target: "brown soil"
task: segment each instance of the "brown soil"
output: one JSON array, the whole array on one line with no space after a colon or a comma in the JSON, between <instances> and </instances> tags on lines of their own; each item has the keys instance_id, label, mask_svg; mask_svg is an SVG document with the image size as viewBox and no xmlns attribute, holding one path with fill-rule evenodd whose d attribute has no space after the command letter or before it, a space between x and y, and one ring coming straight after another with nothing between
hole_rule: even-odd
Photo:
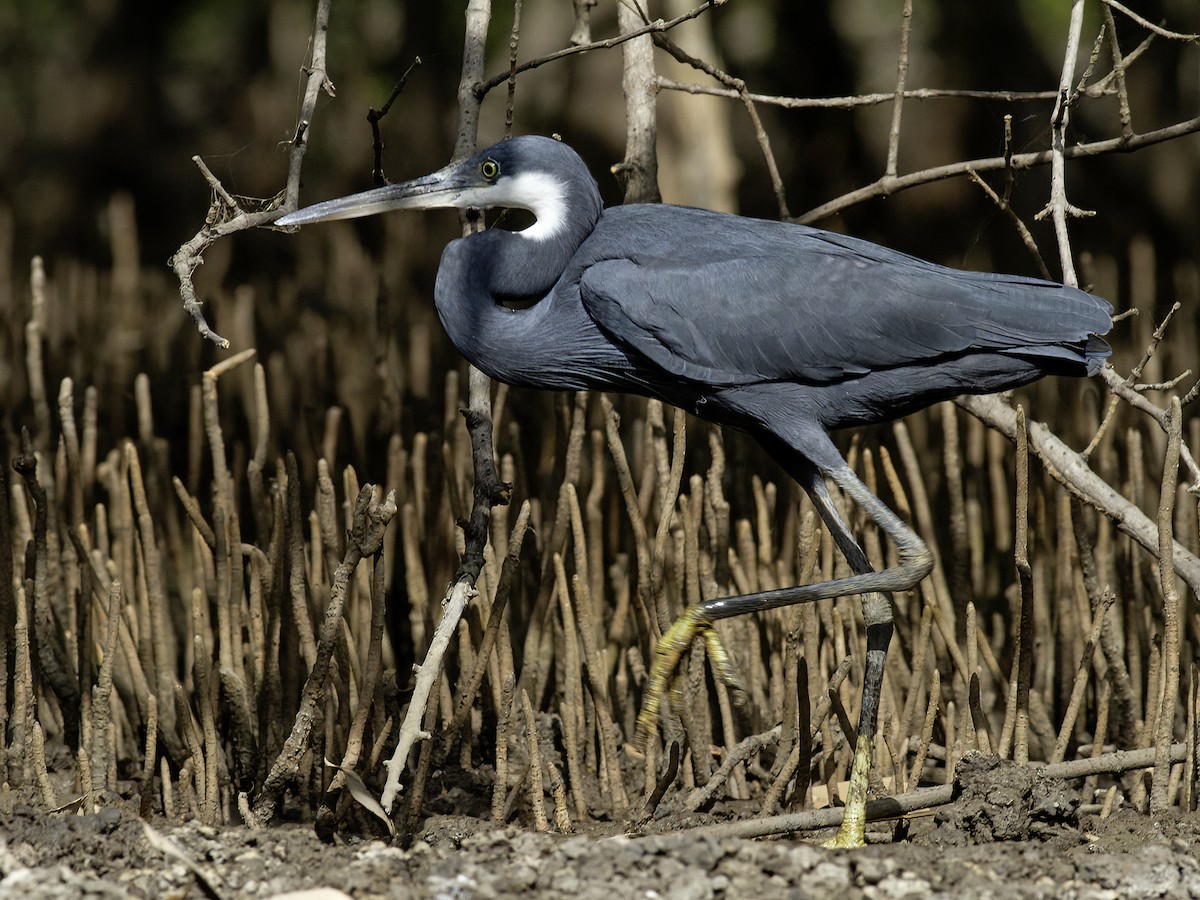
<instances>
[{"instance_id":1,"label":"brown soil","mask_svg":"<svg viewBox=\"0 0 1200 900\"><path fill-rule=\"evenodd\" d=\"M1123 809L1106 818L1078 814L1070 787L1011 764L974 756L960 762L958 798L953 803L902 823L876 823L869 832L871 846L855 851L822 850L816 834L763 840L717 839L696 828L669 817L652 824L658 833L628 836L614 826L598 826L591 834L543 834L494 825L463 814L429 817L414 841L406 849L377 840L351 838L332 845L320 843L310 825L290 824L258 830L152 823L153 835L139 821L130 802L93 815L47 814L17 800L0 833L0 898L123 897L270 897L289 891L327 887L357 898L386 897L475 898L536 897L608 900L614 897L679 898L806 897L823 898L1187 898L1200 896L1200 816L1174 813L1159 819ZM165 839L175 846L175 854L161 848Z\"/></svg>"}]
</instances>

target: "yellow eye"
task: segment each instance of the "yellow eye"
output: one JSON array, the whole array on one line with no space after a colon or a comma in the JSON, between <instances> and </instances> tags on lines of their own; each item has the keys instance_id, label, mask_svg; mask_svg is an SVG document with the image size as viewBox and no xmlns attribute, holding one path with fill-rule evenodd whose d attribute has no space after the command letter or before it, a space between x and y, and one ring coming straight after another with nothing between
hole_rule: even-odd
<instances>
[{"instance_id":1,"label":"yellow eye","mask_svg":"<svg viewBox=\"0 0 1200 900\"><path fill-rule=\"evenodd\" d=\"M484 178L491 180L495 178L499 175L500 169L499 164L495 161L491 159L486 159L480 166L480 171Z\"/></svg>"}]
</instances>

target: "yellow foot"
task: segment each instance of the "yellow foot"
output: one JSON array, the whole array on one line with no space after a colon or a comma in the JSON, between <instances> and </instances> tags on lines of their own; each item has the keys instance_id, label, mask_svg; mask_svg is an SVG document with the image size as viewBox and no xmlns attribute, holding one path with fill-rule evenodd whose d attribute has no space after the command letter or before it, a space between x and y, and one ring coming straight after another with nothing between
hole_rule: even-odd
<instances>
[{"instance_id":1,"label":"yellow foot","mask_svg":"<svg viewBox=\"0 0 1200 900\"><path fill-rule=\"evenodd\" d=\"M834 837L822 843L822 847L829 849L852 849L865 846L865 829L863 823L859 823L857 827L849 826L844 817L842 826Z\"/></svg>"},{"instance_id":2,"label":"yellow foot","mask_svg":"<svg viewBox=\"0 0 1200 900\"><path fill-rule=\"evenodd\" d=\"M821 845L828 849L851 849L865 846L866 801L869 781L869 774L872 761L872 742L870 738L860 734L857 741L850 777L842 823L837 835Z\"/></svg>"},{"instance_id":3,"label":"yellow foot","mask_svg":"<svg viewBox=\"0 0 1200 900\"><path fill-rule=\"evenodd\" d=\"M714 674L733 691L735 702L740 706L744 705L745 692L733 668L729 655L721 643L711 620L697 608L691 608L675 621L657 644L645 696L643 709L638 717L637 727L638 743L644 743L656 727L663 698L674 678L681 659L696 637L703 637Z\"/></svg>"}]
</instances>

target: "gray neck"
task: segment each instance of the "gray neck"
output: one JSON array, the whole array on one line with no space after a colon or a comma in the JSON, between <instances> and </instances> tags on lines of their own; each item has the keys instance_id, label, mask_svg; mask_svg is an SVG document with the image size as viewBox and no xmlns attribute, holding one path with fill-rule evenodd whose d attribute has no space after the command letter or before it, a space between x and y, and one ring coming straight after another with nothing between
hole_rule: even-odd
<instances>
[{"instance_id":1,"label":"gray neck","mask_svg":"<svg viewBox=\"0 0 1200 900\"><path fill-rule=\"evenodd\" d=\"M599 193L582 218L566 217L564 228L547 240L534 240L521 234L493 229L452 242L444 252L438 274L435 296L439 316L453 343L468 360L493 378L512 384L555 389L593 389L606 380L604 374L628 366L622 354L603 337L579 302L577 285L559 282L579 246L594 227L600 213Z\"/></svg>"}]
</instances>

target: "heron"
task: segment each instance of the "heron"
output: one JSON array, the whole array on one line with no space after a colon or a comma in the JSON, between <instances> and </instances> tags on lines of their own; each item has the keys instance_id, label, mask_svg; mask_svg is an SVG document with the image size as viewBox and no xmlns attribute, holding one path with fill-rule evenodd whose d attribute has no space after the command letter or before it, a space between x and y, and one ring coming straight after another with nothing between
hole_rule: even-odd
<instances>
[{"instance_id":1,"label":"heron","mask_svg":"<svg viewBox=\"0 0 1200 900\"><path fill-rule=\"evenodd\" d=\"M1112 305L1095 295L1048 280L950 269L861 239L808 226L667 204L628 204L604 209L597 183L578 154L566 143L547 137L518 135L429 175L310 206L276 220L283 227L401 210L510 208L532 212L534 222L522 230L487 229L450 242L442 254L434 291L436 311L452 343L472 364L497 381L540 389L626 392L650 397L752 435L809 496L853 574L835 580L700 602L689 609L661 636L638 723L642 735L656 727L663 697L683 655L694 639L706 640L719 678L737 684L714 628L716 619L848 595L861 595L867 644L857 737L841 828L827 846L852 847L865 843L866 799L884 667L893 629L890 593L912 589L933 569L933 555L919 536L860 480L829 436L836 429L892 420L955 395L1003 392L1048 375L1089 376L1101 369L1111 350L1102 338L1112 325ZM876 572L832 499L827 480L857 505L895 543L895 564Z\"/></svg>"}]
</instances>

